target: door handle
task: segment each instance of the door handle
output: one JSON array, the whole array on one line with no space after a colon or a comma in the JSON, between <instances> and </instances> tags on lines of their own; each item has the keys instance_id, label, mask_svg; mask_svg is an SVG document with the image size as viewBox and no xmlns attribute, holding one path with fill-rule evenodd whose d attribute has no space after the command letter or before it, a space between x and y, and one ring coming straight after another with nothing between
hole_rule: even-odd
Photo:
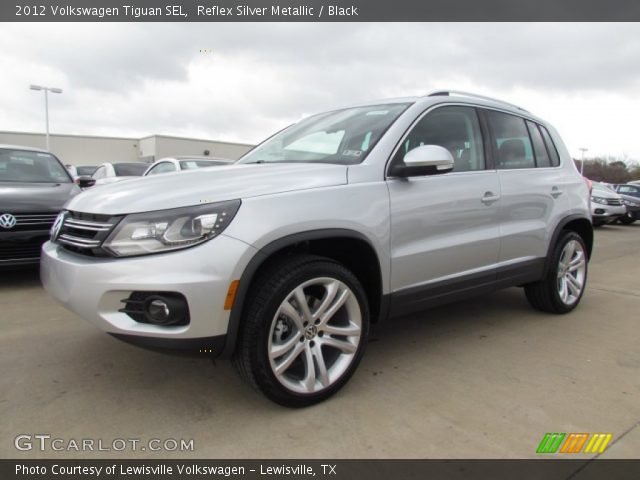
<instances>
[{"instance_id":1,"label":"door handle","mask_svg":"<svg viewBox=\"0 0 640 480\"><path fill-rule=\"evenodd\" d=\"M482 203L486 205L490 205L498 200L499 200L500 196L498 195L493 194L493 192L487 190L481 200Z\"/></svg>"},{"instance_id":2,"label":"door handle","mask_svg":"<svg viewBox=\"0 0 640 480\"><path fill-rule=\"evenodd\" d=\"M563 193L557 186L553 186L551 190L551 195L554 199L558 197Z\"/></svg>"}]
</instances>

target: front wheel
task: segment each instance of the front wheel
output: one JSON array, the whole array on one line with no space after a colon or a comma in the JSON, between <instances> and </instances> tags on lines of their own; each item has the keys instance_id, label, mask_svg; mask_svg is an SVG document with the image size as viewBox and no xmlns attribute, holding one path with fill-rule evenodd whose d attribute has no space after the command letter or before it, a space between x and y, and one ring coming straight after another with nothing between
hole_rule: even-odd
<instances>
[{"instance_id":1,"label":"front wheel","mask_svg":"<svg viewBox=\"0 0 640 480\"><path fill-rule=\"evenodd\" d=\"M619 222L626 225L634 223L636 219L633 214L630 212L619 218Z\"/></svg>"},{"instance_id":2,"label":"front wheel","mask_svg":"<svg viewBox=\"0 0 640 480\"><path fill-rule=\"evenodd\" d=\"M570 231L565 231L551 253L549 270L546 277L540 281L525 285L525 293L530 304L535 308L546 312L557 313L566 313L574 309L578 304L585 290L587 277L587 251L584 241L577 233Z\"/></svg>"},{"instance_id":3,"label":"front wheel","mask_svg":"<svg viewBox=\"0 0 640 480\"><path fill-rule=\"evenodd\" d=\"M329 259L310 255L291 255L273 264L260 274L250 291L235 359L241 375L270 399L285 406L300 407L320 402L336 392L346 383L355 370L364 352L369 330L369 313L366 295L358 279L345 267Z\"/></svg>"}]
</instances>

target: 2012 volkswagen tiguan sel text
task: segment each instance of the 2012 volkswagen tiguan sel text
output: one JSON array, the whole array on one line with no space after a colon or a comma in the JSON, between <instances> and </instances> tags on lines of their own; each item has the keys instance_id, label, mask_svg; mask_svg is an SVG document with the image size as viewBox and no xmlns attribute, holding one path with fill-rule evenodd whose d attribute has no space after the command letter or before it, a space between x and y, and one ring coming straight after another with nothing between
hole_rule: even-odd
<instances>
[{"instance_id":1,"label":"2012 volkswagen tiguan sel text","mask_svg":"<svg viewBox=\"0 0 640 480\"><path fill-rule=\"evenodd\" d=\"M0 268L33 264L38 265L42 245L49 237L49 231L56 217L70 197L80 192L79 188L74 184L66 168L55 156L45 151L19 146L0 145Z\"/></svg>"},{"instance_id":2,"label":"2012 volkswagen tiguan sel text","mask_svg":"<svg viewBox=\"0 0 640 480\"><path fill-rule=\"evenodd\" d=\"M243 377L272 400L288 406L304 406L323 400L343 386L355 370L365 350L370 324L471 295L511 286L522 286L531 305L550 313L567 313L577 306L584 291L593 239L588 189L556 131L544 121L508 103L458 92L435 92L425 97L396 99L349 107L312 116L271 137L233 165L182 173L149 177L88 191L71 200L43 250L41 274L44 285L64 305L112 335L144 346L186 348L232 356Z\"/></svg>"}]
</instances>

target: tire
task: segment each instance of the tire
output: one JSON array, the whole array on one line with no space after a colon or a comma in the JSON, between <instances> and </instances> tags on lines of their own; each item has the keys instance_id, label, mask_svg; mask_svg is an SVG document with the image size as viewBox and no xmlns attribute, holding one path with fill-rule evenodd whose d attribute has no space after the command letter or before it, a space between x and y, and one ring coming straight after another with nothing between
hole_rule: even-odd
<instances>
[{"instance_id":1,"label":"tire","mask_svg":"<svg viewBox=\"0 0 640 480\"><path fill-rule=\"evenodd\" d=\"M628 225L634 223L636 220L636 218L629 213L626 214L618 219L619 222L623 224Z\"/></svg>"},{"instance_id":2,"label":"tire","mask_svg":"<svg viewBox=\"0 0 640 480\"><path fill-rule=\"evenodd\" d=\"M549 270L545 278L537 282L525 285L525 293L528 301L535 308L542 311L559 314L565 314L574 309L579 303L585 290L587 278L587 251L584 241L577 233L570 231L564 231L553 249L550 258ZM565 264L569 256L569 266Z\"/></svg>"},{"instance_id":3,"label":"tire","mask_svg":"<svg viewBox=\"0 0 640 480\"><path fill-rule=\"evenodd\" d=\"M323 401L338 391L351 377L364 353L369 331L369 309L366 295L358 279L345 267L330 259L312 255L295 254L284 257L268 265L258 276L250 289L242 318L242 324L234 361L242 377L272 401L288 407L303 407Z\"/></svg>"}]
</instances>

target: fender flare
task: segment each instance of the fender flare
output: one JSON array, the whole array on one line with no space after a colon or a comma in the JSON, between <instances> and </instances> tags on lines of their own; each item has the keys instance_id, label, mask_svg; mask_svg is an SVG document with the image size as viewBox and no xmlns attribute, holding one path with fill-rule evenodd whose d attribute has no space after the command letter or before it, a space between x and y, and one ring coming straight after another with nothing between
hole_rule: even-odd
<instances>
[{"instance_id":1,"label":"fender flare","mask_svg":"<svg viewBox=\"0 0 640 480\"><path fill-rule=\"evenodd\" d=\"M567 224L573 221L578 220L585 220L592 224L591 219L583 215L577 214L573 214L563 218L556 226L551 237L551 239L548 245L545 259L544 276L546 277L549 271L549 268L551 268L550 261L551 252L558 240L561 233L564 229ZM588 252L588 256L590 260L592 251L592 247Z\"/></svg>"},{"instance_id":2,"label":"fender flare","mask_svg":"<svg viewBox=\"0 0 640 480\"><path fill-rule=\"evenodd\" d=\"M222 357L230 357L234 352L239 332L244 305L249 288L257 272L267 259L276 252L290 246L307 241L318 240L339 237L345 237L365 241L378 256L372 242L363 234L355 230L338 228L334 229L322 229L300 232L282 237L269 243L256 252L245 268L241 276L230 313L224 348L221 354ZM388 308L387 296L381 295L380 318L385 318ZM380 268L380 262L378 257L378 268Z\"/></svg>"}]
</instances>

